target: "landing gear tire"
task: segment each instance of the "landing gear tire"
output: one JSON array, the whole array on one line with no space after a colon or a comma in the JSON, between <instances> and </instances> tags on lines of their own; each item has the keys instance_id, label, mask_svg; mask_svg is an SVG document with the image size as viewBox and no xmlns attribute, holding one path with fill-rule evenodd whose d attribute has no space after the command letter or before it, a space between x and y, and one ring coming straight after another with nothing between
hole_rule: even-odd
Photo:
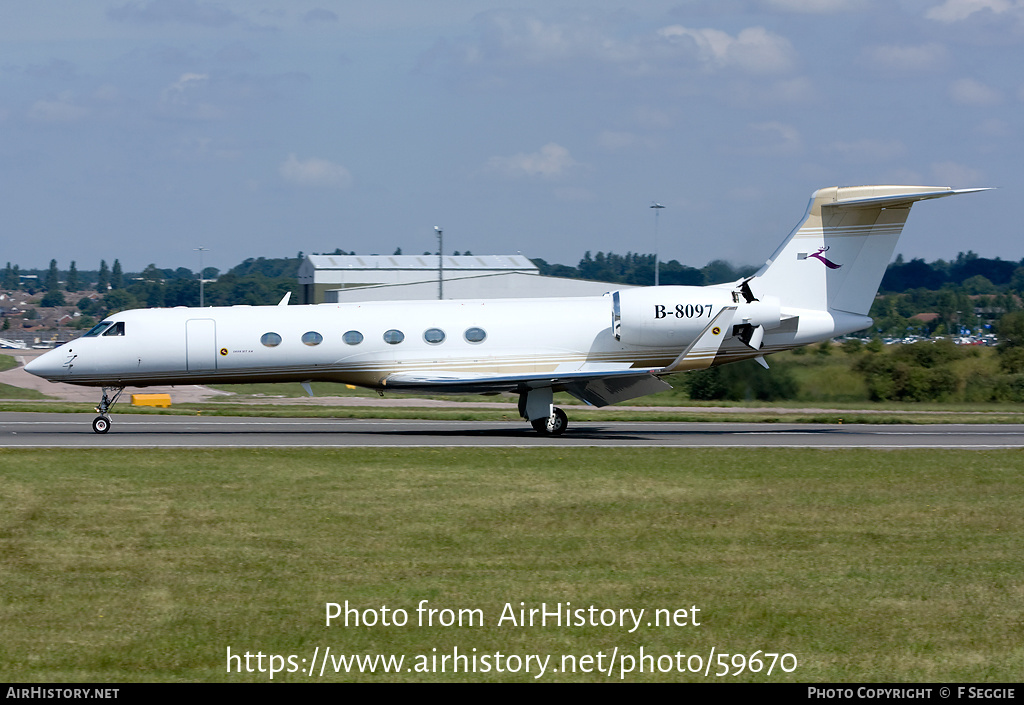
<instances>
[{"instance_id":1,"label":"landing gear tire","mask_svg":"<svg viewBox=\"0 0 1024 705\"><path fill-rule=\"evenodd\" d=\"M100 434L104 434L108 432L110 427L110 420L108 414L109 409L117 402L124 390L124 387L103 387L101 400L95 411L100 415L93 420L92 426L95 433ZM113 392L112 398L107 392Z\"/></svg>"},{"instance_id":2,"label":"landing gear tire","mask_svg":"<svg viewBox=\"0 0 1024 705\"><path fill-rule=\"evenodd\" d=\"M560 408L554 407L551 416L546 418L535 419L530 423L536 431L542 435L547 435L556 436L564 433L568 425L567 415Z\"/></svg>"}]
</instances>

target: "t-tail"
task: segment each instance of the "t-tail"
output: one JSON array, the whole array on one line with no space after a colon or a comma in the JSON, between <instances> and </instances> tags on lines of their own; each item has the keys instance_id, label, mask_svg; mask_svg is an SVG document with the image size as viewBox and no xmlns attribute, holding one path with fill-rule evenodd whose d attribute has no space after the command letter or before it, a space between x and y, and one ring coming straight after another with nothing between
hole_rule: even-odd
<instances>
[{"instance_id":1,"label":"t-tail","mask_svg":"<svg viewBox=\"0 0 1024 705\"><path fill-rule=\"evenodd\" d=\"M840 335L868 327L872 321L867 315L914 202L985 190L910 186L824 187L813 194L804 218L755 276L746 283L748 295L756 298L767 297L777 298L784 313L802 318L797 342Z\"/></svg>"}]
</instances>

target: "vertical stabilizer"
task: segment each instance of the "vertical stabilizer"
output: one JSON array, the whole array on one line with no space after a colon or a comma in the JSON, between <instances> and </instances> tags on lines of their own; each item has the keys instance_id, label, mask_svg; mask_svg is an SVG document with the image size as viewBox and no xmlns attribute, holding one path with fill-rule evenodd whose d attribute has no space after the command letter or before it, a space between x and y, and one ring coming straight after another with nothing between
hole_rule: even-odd
<instances>
[{"instance_id":1,"label":"vertical stabilizer","mask_svg":"<svg viewBox=\"0 0 1024 705\"><path fill-rule=\"evenodd\" d=\"M977 191L985 189L954 190L949 188L910 186L827 187L814 192L803 220L749 283L755 296L768 295L779 297L783 306L867 315L913 203L918 201Z\"/></svg>"}]
</instances>

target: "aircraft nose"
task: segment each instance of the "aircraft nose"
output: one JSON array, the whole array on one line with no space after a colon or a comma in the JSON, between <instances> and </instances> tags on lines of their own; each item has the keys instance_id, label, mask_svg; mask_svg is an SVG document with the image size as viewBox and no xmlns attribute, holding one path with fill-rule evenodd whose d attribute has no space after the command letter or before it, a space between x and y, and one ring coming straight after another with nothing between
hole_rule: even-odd
<instances>
[{"instance_id":1,"label":"aircraft nose","mask_svg":"<svg viewBox=\"0 0 1024 705\"><path fill-rule=\"evenodd\" d=\"M25 365L25 370L30 373L45 379L51 380L66 375L67 370L63 365L64 351L54 350L45 353L29 362Z\"/></svg>"}]
</instances>

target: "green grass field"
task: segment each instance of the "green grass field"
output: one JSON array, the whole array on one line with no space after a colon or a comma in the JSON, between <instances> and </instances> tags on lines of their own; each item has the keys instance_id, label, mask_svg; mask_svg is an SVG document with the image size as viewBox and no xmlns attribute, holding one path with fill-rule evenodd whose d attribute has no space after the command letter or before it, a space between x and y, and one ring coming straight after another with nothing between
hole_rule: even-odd
<instances>
[{"instance_id":1,"label":"green grass field","mask_svg":"<svg viewBox=\"0 0 1024 705\"><path fill-rule=\"evenodd\" d=\"M0 678L13 682L268 681L254 654L282 656L274 681L532 681L539 671L501 672L463 673L416 672L416 666L452 653L515 656L550 656L544 681L618 681L625 656L653 655L671 673L626 673L625 681L1017 681L1024 670L1024 514L1024 456L1021 452L581 449L353 450L67 451L1 450L0 521ZM646 609L640 628L609 626L516 626L496 623L507 603L516 608L571 603L573 608ZM321 657L328 646L332 654L405 655L402 672L344 673L305 674L317 648ZM325 604L346 602L380 616L382 607L409 612L407 626L325 626ZM485 623L473 626L416 626L420 601L435 609L478 610ZM785 671L733 674L755 652L792 654ZM687 609L697 605L700 625L647 627L653 609ZM611 674L563 672L562 659L600 655ZM713 651L727 656L728 677L687 672ZM254 672L228 673L227 651L249 654ZM675 672L676 653L685 654L683 673Z\"/></svg>"},{"instance_id":2,"label":"green grass field","mask_svg":"<svg viewBox=\"0 0 1024 705\"><path fill-rule=\"evenodd\" d=\"M15 368L18 364L16 360L13 356L5 354L0 354L0 372L6 371Z\"/></svg>"}]
</instances>

